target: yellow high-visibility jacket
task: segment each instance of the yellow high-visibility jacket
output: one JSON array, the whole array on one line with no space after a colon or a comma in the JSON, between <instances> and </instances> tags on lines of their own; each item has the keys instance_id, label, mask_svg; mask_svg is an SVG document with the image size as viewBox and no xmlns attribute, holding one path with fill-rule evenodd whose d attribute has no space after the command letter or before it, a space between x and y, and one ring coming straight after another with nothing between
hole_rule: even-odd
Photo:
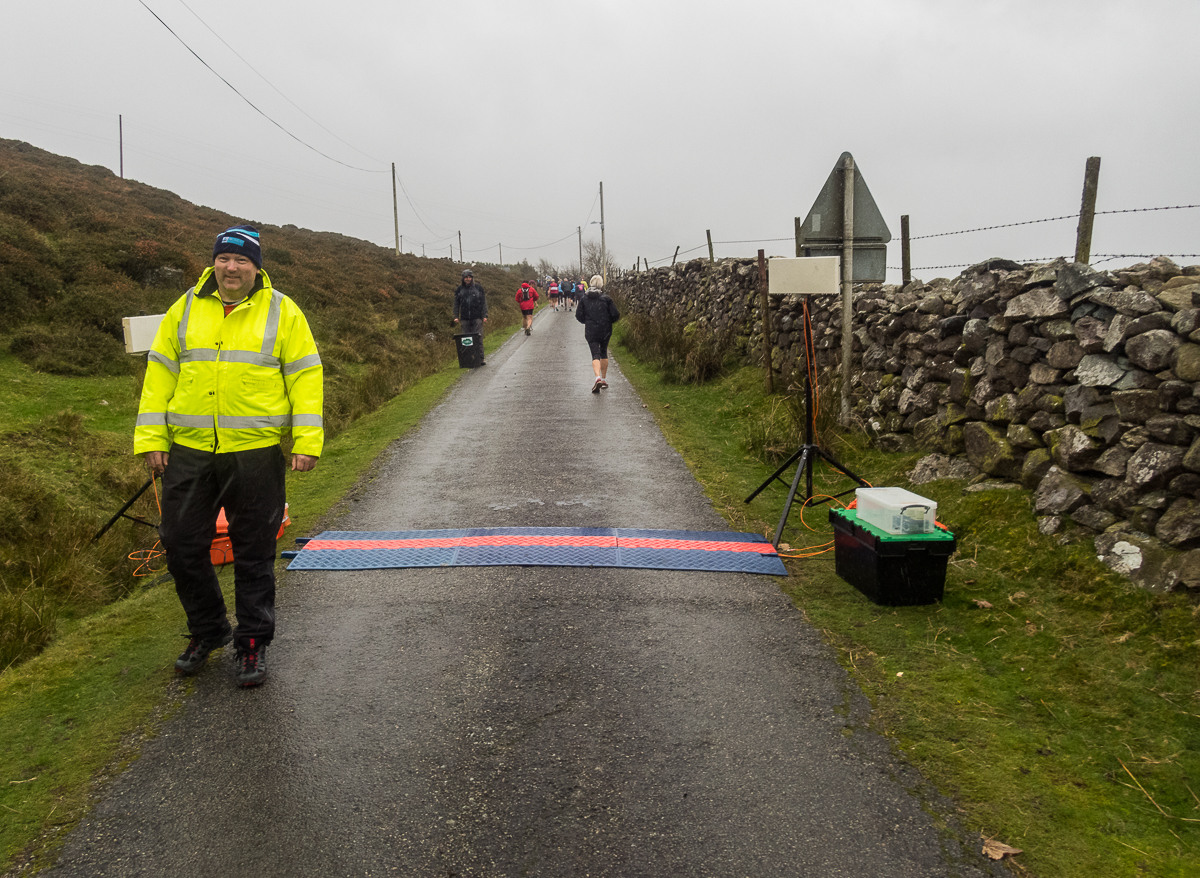
<instances>
[{"instance_id":1,"label":"yellow high-visibility jacket","mask_svg":"<svg viewBox=\"0 0 1200 878\"><path fill-rule=\"evenodd\" d=\"M323 445L323 369L312 333L302 312L292 300L273 288L267 273L260 271L253 292L226 317L211 266L200 277L196 285L170 307L162 322L150 351L135 432L134 452L168 451L173 443L223 454L279 444L284 430L291 428L294 453L320 457Z\"/></svg>"}]
</instances>

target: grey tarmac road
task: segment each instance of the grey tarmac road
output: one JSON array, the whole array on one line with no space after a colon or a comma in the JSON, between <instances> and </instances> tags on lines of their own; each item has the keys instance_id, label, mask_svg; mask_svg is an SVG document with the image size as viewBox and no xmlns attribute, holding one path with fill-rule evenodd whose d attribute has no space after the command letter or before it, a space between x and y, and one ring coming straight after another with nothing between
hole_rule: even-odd
<instances>
[{"instance_id":1,"label":"grey tarmac road","mask_svg":"<svg viewBox=\"0 0 1200 878\"><path fill-rule=\"evenodd\" d=\"M255 691L234 687L231 655L217 654L197 678L194 692L131 766L107 786L91 814L70 836L51 874L58 876L628 876L894 876L900 878L1001 874L979 854L979 841L938 827L926 809L948 811L920 780L866 724L869 706L771 577L671 571L531 567L493 567L286 574L280 591L278 636L268 653L270 678ZM412 436L391 447L375 478L350 497L335 529L374 531L482 526L579 526L728 530L614 363L608 391L592 395L589 355L573 313L542 311L529 338L518 334L463 380ZM863 599L847 585L846 600Z\"/></svg>"}]
</instances>

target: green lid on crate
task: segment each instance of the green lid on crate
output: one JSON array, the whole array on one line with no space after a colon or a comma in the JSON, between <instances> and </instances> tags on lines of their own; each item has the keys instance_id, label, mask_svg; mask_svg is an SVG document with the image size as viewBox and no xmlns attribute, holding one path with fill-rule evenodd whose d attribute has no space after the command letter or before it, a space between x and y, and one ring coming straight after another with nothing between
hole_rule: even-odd
<instances>
[{"instance_id":1,"label":"green lid on crate","mask_svg":"<svg viewBox=\"0 0 1200 878\"><path fill-rule=\"evenodd\" d=\"M955 539L954 534L949 531L939 527L930 533L892 534L865 521L859 520L856 509L830 509L830 515L836 515L857 526L883 541L908 542L928 542L951 541Z\"/></svg>"}]
</instances>

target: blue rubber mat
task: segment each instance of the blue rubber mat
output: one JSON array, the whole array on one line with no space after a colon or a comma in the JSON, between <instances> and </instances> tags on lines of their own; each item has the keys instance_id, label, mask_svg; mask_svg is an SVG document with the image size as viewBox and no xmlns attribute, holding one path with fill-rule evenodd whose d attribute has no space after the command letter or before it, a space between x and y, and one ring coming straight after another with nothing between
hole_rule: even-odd
<instances>
[{"instance_id":1,"label":"blue rubber mat","mask_svg":"<svg viewBox=\"0 0 1200 878\"><path fill-rule=\"evenodd\" d=\"M509 527L389 532L328 531L302 543L301 551L283 554L292 559L288 570L356 570L419 567L476 566L564 566L641 568L788 575L773 546L758 534L603 528L513 528Z\"/></svg>"}]
</instances>

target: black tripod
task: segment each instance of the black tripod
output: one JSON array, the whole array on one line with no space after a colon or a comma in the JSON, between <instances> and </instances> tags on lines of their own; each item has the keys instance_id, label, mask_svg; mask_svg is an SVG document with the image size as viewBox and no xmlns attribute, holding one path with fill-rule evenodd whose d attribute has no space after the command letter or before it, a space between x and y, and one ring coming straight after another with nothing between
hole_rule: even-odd
<instances>
[{"instance_id":1,"label":"black tripod","mask_svg":"<svg viewBox=\"0 0 1200 878\"><path fill-rule=\"evenodd\" d=\"M866 481L852 472L814 442L815 426L815 413L813 403L813 388L816 365L808 306L805 299L803 324L806 359L805 404L806 411L805 443L743 502L748 504L775 480L787 484L780 476L795 462L799 461L772 544L777 548L803 474L806 478L805 505L813 498L813 467L818 457L824 459L829 465L855 481L858 486L869 486ZM840 497L856 489L852 488L833 496Z\"/></svg>"},{"instance_id":2,"label":"black tripod","mask_svg":"<svg viewBox=\"0 0 1200 878\"><path fill-rule=\"evenodd\" d=\"M119 519L123 517L135 522L151 527L157 526L146 520L127 513L127 511L154 482L152 476L112 517L90 541L94 543L99 540Z\"/></svg>"}]
</instances>

